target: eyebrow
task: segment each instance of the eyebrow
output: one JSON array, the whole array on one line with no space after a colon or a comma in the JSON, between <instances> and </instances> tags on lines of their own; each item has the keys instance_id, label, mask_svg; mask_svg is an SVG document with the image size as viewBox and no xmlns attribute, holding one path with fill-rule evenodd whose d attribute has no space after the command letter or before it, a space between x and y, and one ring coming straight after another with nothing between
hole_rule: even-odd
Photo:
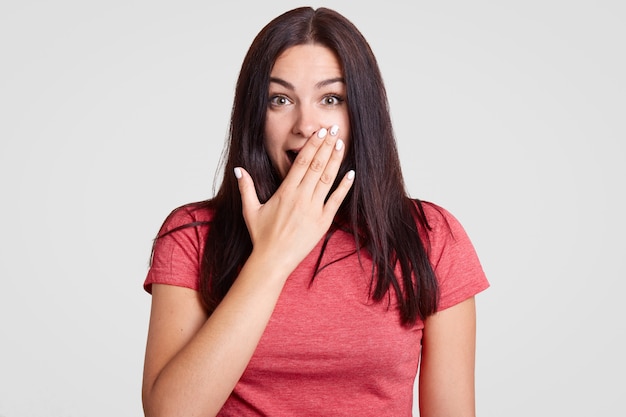
<instances>
[{"instance_id":1,"label":"eyebrow","mask_svg":"<svg viewBox=\"0 0 626 417\"><path fill-rule=\"evenodd\" d=\"M336 77L332 78L318 82L315 86L318 89L334 83L345 83L344 77ZM290 90L295 90L295 86L287 81L280 78L274 77L270 77L270 83L274 82L281 85Z\"/></svg>"}]
</instances>

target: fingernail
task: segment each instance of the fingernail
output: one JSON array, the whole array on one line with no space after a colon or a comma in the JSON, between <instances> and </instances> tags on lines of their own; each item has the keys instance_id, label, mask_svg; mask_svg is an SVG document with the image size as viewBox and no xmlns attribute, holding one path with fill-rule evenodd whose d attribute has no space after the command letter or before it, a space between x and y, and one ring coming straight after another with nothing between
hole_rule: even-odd
<instances>
[{"instance_id":1,"label":"fingernail","mask_svg":"<svg viewBox=\"0 0 626 417\"><path fill-rule=\"evenodd\" d=\"M320 139L325 137L327 133L327 129L325 128L323 128L319 130L317 135Z\"/></svg>"},{"instance_id":2,"label":"fingernail","mask_svg":"<svg viewBox=\"0 0 626 417\"><path fill-rule=\"evenodd\" d=\"M235 167L234 170L234 174L237 179L241 179L242 177L242 172L240 168L239 167Z\"/></svg>"},{"instance_id":3,"label":"fingernail","mask_svg":"<svg viewBox=\"0 0 626 417\"><path fill-rule=\"evenodd\" d=\"M331 125L330 132L331 136L336 136L338 132L339 128L339 126L337 125L333 125L332 127Z\"/></svg>"},{"instance_id":4,"label":"fingernail","mask_svg":"<svg viewBox=\"0 0 626 417\"><path fill-rule=\"evenodd\" d=\"M354 179L355 173L355 171L354 170L350 170L347 174L347 178L350 180Z\"/></svg>"},{"instance_id":5,"label":"fingernail","mask_svg":"<svg viewBox=\"0 0 626 417\"><path fill-rule=\"evenodd\" d=\"M343 148L344 144L344 142L340 139L338 139L335 145L335 149L338 151L339 151Z\"/></svg>"}]
</instances>

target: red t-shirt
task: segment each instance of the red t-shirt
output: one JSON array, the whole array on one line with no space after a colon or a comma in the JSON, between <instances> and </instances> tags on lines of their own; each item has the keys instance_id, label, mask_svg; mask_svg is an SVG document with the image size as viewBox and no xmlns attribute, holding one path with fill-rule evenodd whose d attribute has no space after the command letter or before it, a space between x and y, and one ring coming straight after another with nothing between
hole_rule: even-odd
<instances>
[{"instance_id":1,"label":"red t-shirt","mask_svg":"<svg viewBox=\"0 0 626 417\"><path fill-rule=\"evenodd\" d=\"M401 325L395 302L395 295L377 304L369 299L371 259L365 252L361 254L362 268L355 253L321 270L310 286L312 273L321 248L321 241L288 278L267 327L247 368L218 416L348 416L353 417L412 416L413 386L418 368L423 324L420 320L410 329ZM432 230L429 234L431 248L429 256L440 286L439 310L446 309L486 289L489 285L473 246L461 225L448 211L429 203L424 203L425 214ZM199 267L208 225L181 229L157 241L144 288L150 293L152 283L176 285L197 290L199 285ZM352 235L338 231L330 238L322 264L352 253L355 247ZM175 211L163 224L162 232L184 224L212 219L209 212L186 206Z\"/></svg>"}]
</instances>

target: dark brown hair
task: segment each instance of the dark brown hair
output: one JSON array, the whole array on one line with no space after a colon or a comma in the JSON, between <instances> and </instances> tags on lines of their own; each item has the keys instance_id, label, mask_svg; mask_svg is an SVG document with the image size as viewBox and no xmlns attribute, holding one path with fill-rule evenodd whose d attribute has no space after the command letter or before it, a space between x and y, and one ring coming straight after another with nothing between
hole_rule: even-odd
<instances>
[{"instance_id":1,"label":"dark brown hair","mask_svg":"<svg viewBox=\"0 0 626 417\"><path fill-rule=\"evenodd\" d=\"M325 46L335 52L342 66L346 87L346 100L349 111L351 137L338 178L342 178L349 169L357 171L354 183L326 237L325 243L337 229L349 230L354 236L357 255L364 247L371 255L374 267L371 279L371 296L374 301L380 301L395 294L402 324L410 325L436 311L438 294L437 282L427 256L428 242L421 242L419 230L429 230L420 201L408 197L403 179L383 81L375 58L370 47L358 29L346 18L331 9L302 7L286 12L268 23L255 38L244 59L237 83L232 111L228 143L223 158L223 179L215 197L200 204L198 208L211 210L213 215L201 264L200 293L209 312L213 311L228 291L251 252L252 245L242 214L241 200L233 168L243 166L255 180L256 191L261 202L268 201L282 181L274 169L264 147L264 127L268 101L269 78L274 62L281 53L291 46L312 43ZM394 272L396 265L400 266L401 276L397 277Z\"/></svg>"}]
</instances>

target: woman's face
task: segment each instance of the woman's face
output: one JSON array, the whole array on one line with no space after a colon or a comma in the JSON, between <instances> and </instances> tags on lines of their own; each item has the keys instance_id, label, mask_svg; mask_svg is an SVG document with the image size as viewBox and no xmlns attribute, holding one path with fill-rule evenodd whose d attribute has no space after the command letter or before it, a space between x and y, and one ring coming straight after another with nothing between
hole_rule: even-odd
<instances>
[{"instance_id":1,"label":"woman's face","mask_svg":"<svg viewBox=\"0 0 626 417\"><path fill-rule=\"evenodd\" d=\"M306 140L322 128L330 130L333 125L339 126L338 135L349 147L350 128L346 98L346 88L341 66L335 54L329 49L323 46L312 44L306 44L291 47L284 51L276 60L270 75L269 94L269 103L266 115L265 136L264 141L266 150L273 165L283 179L286 176L298 152L304 145Z\"/></svg>"}]
</instances>

